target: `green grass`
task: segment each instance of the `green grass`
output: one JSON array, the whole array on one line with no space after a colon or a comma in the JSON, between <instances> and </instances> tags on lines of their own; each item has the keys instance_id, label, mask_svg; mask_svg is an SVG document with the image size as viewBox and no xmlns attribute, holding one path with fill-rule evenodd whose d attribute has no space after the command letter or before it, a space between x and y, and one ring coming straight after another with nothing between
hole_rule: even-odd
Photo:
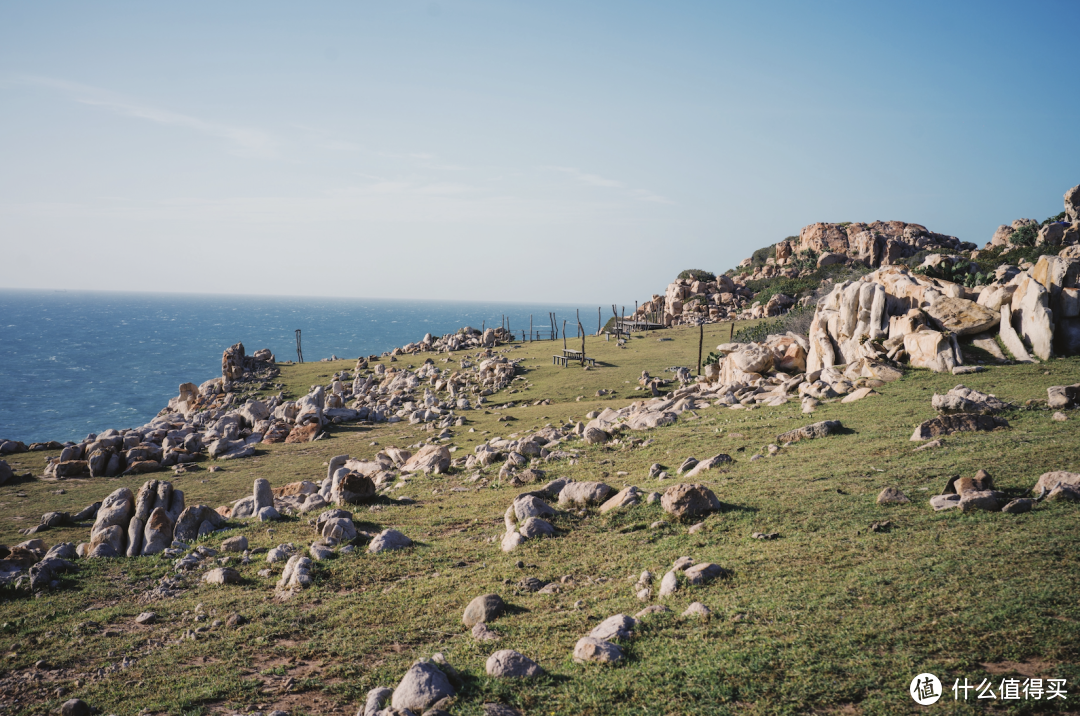
<instances>
[{"instance_id":1,"label":"green grass","mask_svg":"<svg viewBox=\"0 0 1080 716\"><path fill-rule=\"evenodd\" d=\"M477 487L463 474L415 478L403 492L418 502L354 510L368 529L395 527L419 543L409 550L376 556L362 552L318 565L316 585L284 603L273 600L273 578L257 577L265 562L238 567L247 582L218 588L197 583L177 598L142 605L137 598L172 568L157 557L88 563L57 592L36 599L4 593L0 602L0 667L10 680L43 659L64 671L59 680L0 695L15 715L57 711L64 700L76 695L107 713L198 713L283 708L291 713L356 713L368 688L394 685L413 660L441 651L466 677L452 714L480 714L484 701L501 701L536 714L908 713L920 710L906 693L910 678L925 670L939 675L947 689L934 713L975 713L976 706L952 701L953 679L979 682L1004 662L1037 663L1040 676L1068 679L1070 708L1078 695L1080 512L1074 504L1044 504L1027 515L934 513L926 502L953 475L988 469L999 488L1019 496L1046 470L1080 470L1077 416L1058 424L1046 410L1013 410L1008 431L950 436L942 449L915 452L908 438L917 423L933 416L929 396L962 383L1017 403L1046 396L1046 386L1080 381L1080 360L1062 359L1039 365L1005 366L961 378L915 371L855 404L826 403L809 418L797 403L745 412L709 407L670 426L631 437L653 438L652 444L584 447L578 464L548 463L548 474L661 491L672 483L648 479L648 466L657 461L673 472L685 457L730 453L737 463L701 476L728 507L692 536L684 524L648 529L663 513L649 504L615 514L559 517L560 537L527 544L508 556L499 550L503 511L521 487ZM458 457L487 439L581 418L590 410L622 406L645 395L634 390L642 369L664 377L667 366L696 365L698 330L689 327L632 338L625 349L589 336L586 349L601 365L590 371L549 365L561 342L528 343L509 354L525 358L523 378L488 404L551 398L553 405L467 411L467 426L453 429ZM430 434L400 423L375 427L339 426L314 444L265 446L257 457L172 479L191 503L225 504L248 492L257 476L278 484L325 476L324 462L338 453L369 457L384 446L413 444ZM612 669L576 665L570 657L575 642L606 616L641 610L628 577L648 568L659 578L681 554L719 563L733 576L665 599L674 613L647 618L628 647L629 661ZM0 541L10 544L47 509L79 509L122 485L136 488L147 478L15 482L0 488ZM310 543L316 536L306 517L268 526L243 522L206 540L211 547L240 532L256 547ZM517 609L489 625L504 636L499 642L476 643L459 619L469 599L496 591ZM540 662L550 675L528 683L499 682L484 675L485 657L499 648L514 648ZM749 461L785 430L824 419L839 419L852 432L786 447L775 457ZM354 361L283 366L279 380L294 397ZM575 582L556 595L517 593L514 585L526 575L557 581L566 574ZM251 621L239 630L212 629L195 640L179 638L185 631L237 611ZM875 504L876 493L889 484L903 489L913 503L884 509ZM8 456L15 471L42 472L44 453ZM87 540L88 529L67 528L42 534L48 543ZM691 601L701 601L714 612L707 622L678 617ZM705 352L727 340L729 327L706 327ZM1062 702L996 702L999 711L1012 713ZM162 616L159 626L136 627L133 617L150 608ZM138 660L127 670L92 677L126 655ZM755 531L780 533L775 542L750 539ZM893 529L875 534L868 525L886 518ZM291 676L294 691L279 694L279 684ZM426 356L411 356L396 365L420 365ZM616 396L594 397L599 388L615 389ZM199 604L209 619L193 621Z\"/></svg>"}]
</instances>

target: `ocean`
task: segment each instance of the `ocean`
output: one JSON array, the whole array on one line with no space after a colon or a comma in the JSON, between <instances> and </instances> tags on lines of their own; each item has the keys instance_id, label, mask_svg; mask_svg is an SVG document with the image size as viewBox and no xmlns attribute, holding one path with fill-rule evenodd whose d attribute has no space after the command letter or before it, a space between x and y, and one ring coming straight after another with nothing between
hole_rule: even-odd
<instances>
[{"instance_id":1,"label":"ocean","mask_svg":"<svg viewBox=\"0 0 1080 716\"><path fill-rule=\"evenodd\" d=\"M419 341L427 333L442 335L466 325L496 327L507 314L512 331L528 330L530 313L536 327L548 323L548 311L555 311L560 327L564 317L573 325L575 307L564 304L477 303L473 302L96 292L0 290L0 438L32 442L80 440L89 433L140 426L156 415L184 382L199 383L219 375L222 350L241 341L248 353L268 347L280 361L296 359L295 329L301 329L303 357L308 363L333 356L351 359ZM596 308L581 306L584 327L591 332Z\"/></svg>"}]
</instances>

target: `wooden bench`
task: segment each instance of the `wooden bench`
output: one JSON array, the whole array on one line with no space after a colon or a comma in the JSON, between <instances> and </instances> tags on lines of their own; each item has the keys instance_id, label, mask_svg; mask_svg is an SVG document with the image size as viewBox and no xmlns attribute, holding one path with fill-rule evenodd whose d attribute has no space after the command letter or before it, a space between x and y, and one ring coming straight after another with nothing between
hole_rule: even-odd
<instances>
[{"instance_id":1,"label":"wooden bench","mask_svg":"<svg viewBox=\"0 0 1080 716\"><path fill-rule=\"evenodd\" d=\"M564 368L568 366L569 357L562 355L553 355L553 365L560 365Z\"/></svg>"}]
</instances>

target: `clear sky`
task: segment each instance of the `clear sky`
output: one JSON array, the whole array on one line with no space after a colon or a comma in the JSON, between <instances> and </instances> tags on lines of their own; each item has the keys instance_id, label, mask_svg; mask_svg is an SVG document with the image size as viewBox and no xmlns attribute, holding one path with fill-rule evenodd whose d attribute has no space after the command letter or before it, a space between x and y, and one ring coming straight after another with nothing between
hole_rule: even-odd
<instances>
[{"instance_id":1,"label":"clear sky","mask_svg":"<svg viewBox=\"0 0 1080 716\"><path fill-rule=\"evenodd\" d=\"M372 2L1 2L0 9L0 287L55 288L613 303L648 298L686 267L718 271L815 221L905 220L982 245L1002 222L1057 214L1066 189L1080 182L1080 92L1076 55L1080 2L614 2L403 0Z\"/></svg>"}]
</instances>

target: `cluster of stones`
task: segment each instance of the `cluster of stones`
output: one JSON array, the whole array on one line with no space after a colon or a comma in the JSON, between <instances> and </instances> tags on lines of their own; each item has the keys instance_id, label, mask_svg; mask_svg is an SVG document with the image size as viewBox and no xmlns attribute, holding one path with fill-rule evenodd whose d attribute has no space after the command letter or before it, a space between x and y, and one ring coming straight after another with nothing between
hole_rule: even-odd
<instances>
[{"instance_id":1,"label":"cluster of stones","mask_svg":"<svg viewBox=\"0 0 1080 716\"><path fill-rule=\"evenodd\" d=\"M507 473L512 474L514 468L535 467L541 463L577 457L577 452L563 449L564 443L578 437L579 433L575 425L568 425L561 428L548 426L519 438L511 436L510 438L495 437L476 446L473 454L466 457L462 466L466 469L485 467L503 462Z\"/></svg>"},{"instance_id":2,"label":"cluster of stones","mask_svg":"<svg viewBox=\"0 0 1080 716\"><path fill-rule=\"evenodd\" d=\"M651 316L660 315L662 324L667 326L687 324L696 324L728 320L739 312L753 296L753 292L746 286L743 278L720 275L713 280L677 279L668 285L663 295L654 295L639 306L633 319L645 321Z\"/></svg>"},{"instance_id":3,"label":"cluster of stones","mask_svg":"<svg viewBox=\"0 0 1080 716\"><path fill-rule=\"evenodd\" d=\"M846 223L815 223L802 228L796 241L786 241L778 243L776 251L778 265L782 266L803 252L816 254L818 267L841 262L858 261L872 268L892 265L921 251L941 249L960 251L974 250L977 245L961 241L955 237L928 231L925 226L898 221L877 221L869 223L856 222Z\"/></svg>"},{"instance_id":4,"label":"cluster of stones","mask_svg":"<svg viewBox=\"0 0 1080 716\"><path fill-rule=\"evenodd\" d=\"M166 481L152 480L144 483L136 496L129 488L119 488L103 500L97 512L89 541L78 545L78 555L84 557L148 556L166 551L176 542L185 543L202 537L223 527L226 520L213 509L204 505L185 506L183 492Z\"/></svg>"},{"instance_id":5,"label":"cluster of stones","mask_svg":"<svg viewBox=\"0 0 1080 716\"><path fill-rule=\"evenodd\" d=\"M1055 354L1072 355L1080 353L1080 260L1046 255L1026 270L1007 266L999 268L995 282L971 289L946 281L925 277L897 267L883 268L856 281L839 283L818 305L809 333L810 347L806 361L809 371L867 360L901 362L939 372L970 373L974 366L964 366L960 340L971 341L1001 361L1007 360L994 339L995 332L1016 360L1029 362L1035 357L1045 360Z\"/></svg>"},{"instance_id":6,"label":"cluster of stones","mask_svg":"<svg viewBox=\"0 0 1080 716\"><path fill-rule=\"evenodd\" d=\"M1080 185L1071 188L1064 195L1065 216L1063 221L1050 222L1039 228L1035 242L1035 246L1060 247L1074 246L1080 243ZM1039 222L1032 219L1017 219L1009 225L1001 225L995 231L991 239L984 248L988 249L998 247L1013 248L1012 238L1016 232L1028 226L1039 227Z\"/></svg>"}]
</instances>

